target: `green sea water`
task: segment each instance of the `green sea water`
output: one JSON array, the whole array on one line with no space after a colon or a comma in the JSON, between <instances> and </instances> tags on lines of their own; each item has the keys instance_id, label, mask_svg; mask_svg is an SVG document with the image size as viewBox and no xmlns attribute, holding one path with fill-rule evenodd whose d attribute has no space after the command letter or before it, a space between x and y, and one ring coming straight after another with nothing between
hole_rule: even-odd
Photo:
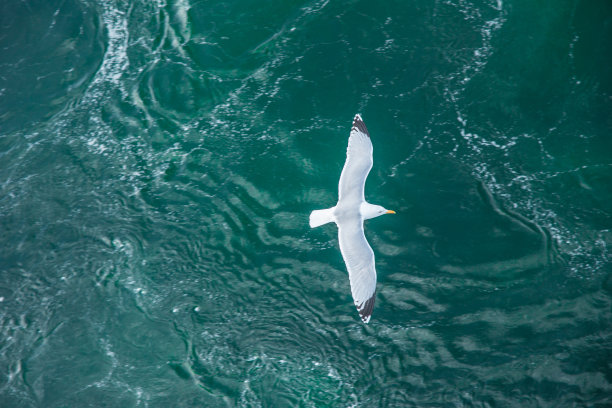
<instances>
[{"instance_id":1,"label":"green sea water","mask_svg":"<svg viewBox=\"0 0 612 408\"><path fill-rule=\"evenodd\" d=\"M612 2L605 0L223 1L189 0L3 0L0 5L0 407L612 407ZM310 230L307 217L312 210L334 205L352 117L361 112L374 144L374 165L366 185L366 199L398 213L366 222L366 235L375 253L378 274L377 299L370 324L362 324L355 308L333 224Z\"/></svg>"}]
</instances>

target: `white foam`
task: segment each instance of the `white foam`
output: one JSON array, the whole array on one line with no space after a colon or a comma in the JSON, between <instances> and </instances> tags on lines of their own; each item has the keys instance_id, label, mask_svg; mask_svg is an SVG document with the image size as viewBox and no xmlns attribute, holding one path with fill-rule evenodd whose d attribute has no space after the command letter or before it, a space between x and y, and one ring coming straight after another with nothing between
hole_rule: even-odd
<instances>
[{"instance_id":1,"label":"white foam","mask_svg":"<svg viewBox=\"0 0 612 408\"><path fill-rule=\"evenodd\" d=\"M113 7L114 6L104 3L104 8L102 16L102 20L107 31L108 42L101 66L95 76L90 87L101 83L109 81L118 86L123 73L129 66L129 60L127 56L127 50L129 35L126 13Z\"/></svg>"},{"instance_id":2,"label":"white foam","mask_svg":"<svg viewBox=\"0 0 612 408\"><path fill-rule=\"evenodd\" d=\"M174 11L179 25L179 30L184 42L188 42L191 37L191 33L188 21L188 13L191 7L188 0L177 0L173 6Z\"/></svg>"}]
</instances>

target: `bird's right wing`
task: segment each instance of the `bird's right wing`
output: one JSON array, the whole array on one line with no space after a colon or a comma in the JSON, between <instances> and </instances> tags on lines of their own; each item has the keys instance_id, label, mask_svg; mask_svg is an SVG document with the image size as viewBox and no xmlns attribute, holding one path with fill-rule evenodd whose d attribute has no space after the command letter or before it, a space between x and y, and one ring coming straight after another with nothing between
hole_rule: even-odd
<instances>
[{"instance_id":1,"label":"bird's right wing","mask_svg":"<svg viewBox=\"0 0 612 408\"><path fill-rule=\"evenodd\" d=\"M374 254L364 235L363 222L359 216L352 219L344 221L339 224L339 239L340 249L348 271L349 275L351 290L355 305L364 323L368 323L374 307L376 287L376 275Z\"/></svg>"},{"instance_id":2,"label":"bird's right wing","mask_svg":"<svg viewBox=\"0 0 612 408\"><path fill-rule=\"evenodd\" d=\"M364 201L364 188L366 179L373 164L373 149L369 134L364 122L358 113L354 119L349 138L346 161L342 171L339 183L339 201L344 199L357 202Z\"/></svg>"}]
</instances>

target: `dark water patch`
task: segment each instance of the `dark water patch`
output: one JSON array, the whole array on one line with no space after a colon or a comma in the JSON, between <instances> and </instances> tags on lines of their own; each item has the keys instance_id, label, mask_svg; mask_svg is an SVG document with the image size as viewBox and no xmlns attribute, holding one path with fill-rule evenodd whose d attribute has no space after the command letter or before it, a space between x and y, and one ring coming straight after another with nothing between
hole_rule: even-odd
<instances>
[{"instance_id":1,"label":"dark water patch","mask_svg":"<svg viewBox=\"0 0 612 408\"><path fill-rule=\"evenodd\" d=\"M74 1L62 2L50 2L29 1L4 3L0 12L0 26L3 34L0 38L1 57L0 64L3 73L0 77L1 102L0 107L3 132L8 132L30 126L34 123L49 118L77 99L87 86L100 63L103 51L103 29L95 9L91 6Z\"/></svg>"}]
</instances>

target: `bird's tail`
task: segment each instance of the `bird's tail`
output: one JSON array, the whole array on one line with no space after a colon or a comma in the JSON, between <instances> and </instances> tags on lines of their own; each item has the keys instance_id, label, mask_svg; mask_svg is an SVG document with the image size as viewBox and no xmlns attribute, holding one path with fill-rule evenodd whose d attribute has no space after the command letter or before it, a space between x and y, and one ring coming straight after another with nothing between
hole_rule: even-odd
<instances>
[{"instance_id":1,"label":"bird's tail","mask_svg":"<svg viewBox=\"0 0 612 408\"><path fill-rule=\"evenodd\" d=\"M311 228L314 228L319 226L330 222L335 221L333 214L334 208L327 208L329 209L317 210L311 211L309 223Z\"/></svg>"}]
</instances>

